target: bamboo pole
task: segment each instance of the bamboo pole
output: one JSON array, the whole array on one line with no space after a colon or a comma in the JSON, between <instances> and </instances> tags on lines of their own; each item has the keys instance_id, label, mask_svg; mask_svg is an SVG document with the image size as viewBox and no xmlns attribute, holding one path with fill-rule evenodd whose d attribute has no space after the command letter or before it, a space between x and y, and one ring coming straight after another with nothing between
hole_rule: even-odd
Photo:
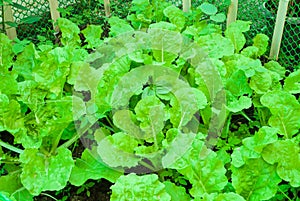
<instances>
[{"instance_id":1,"label":"bamboo pole","mask_svg":"<svg viewBox=\"0 0 300 201\"><path fill-rule=\"evenodd\" d=\"M231 3L228 9L227 18L227 27L233 22L235 22L237 18L238 6L238 0L231 0Z\"/></svg>"},{"instance_id":2,"label":"bamboo pole","mask_svg":"<svg viewBox=\"0 0 300 201\"><path fill-rule=\"evenodd\" d=\"M110 5L110 1L108 0L104 0L104 5L105 13L106 17L110 17L111 16Z\"/></svg>"},{"instance_id":3,"label":"bamboo pole","mask_svg":"<svg viewBox=\"0 0 300 201\"><path fill-rule=\"evenodd\" d=\"M4 4L4 19L5 21L9 21L14 22L13 12L11 6L9 4L5 3ZM6 29L7 36L12 40L17 37L16 29L13 27L11 27L7 25L2 28Z\"/></svg>"},{"instance_id":4,"label":"bamboo pole","mask_svg":"<svg viewBox=\"0 0 300 201\"><path fill-rule=\"evenodd\" d=\"M56 31L58 31L58 27L56 26L56 22L59 17L60 19L60 14L57 9L58 9L58 1L56 0L48 0L49 2L51 17L53 21L53 29Z\"/></svg>"},{"instance_id":5,"label":"bamboo pole","mask_svg":"<svg viewBox=\"0 0 300 201\"><path fill-rule=\"evenodd\" d=\"M191 0L183 0L182 4L183 2L183 11L185 12L189 12L189 11L191 7Z\"/></svg>"},{"instance_id":6,"label":"bamboo pole","mask_svg":"<svg viewBox=\"0 0 300 201\"><path fill-rule=\"evenodd\" d=\"M280 0L277 13L275 26L273 34L271 48L269 58L277 60L279 54L282 37L285 23L286 16L289 2L289 0Z\"/></svg>"}]
</instances>

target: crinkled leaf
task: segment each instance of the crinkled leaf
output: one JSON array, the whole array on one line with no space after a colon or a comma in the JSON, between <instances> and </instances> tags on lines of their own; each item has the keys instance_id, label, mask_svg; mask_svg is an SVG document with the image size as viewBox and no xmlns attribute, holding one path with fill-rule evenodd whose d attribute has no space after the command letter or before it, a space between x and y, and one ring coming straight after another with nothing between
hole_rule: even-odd
<instances>
[{"instance_id":1,"label":"crinkled leaf","mask_svg":"<svg viewBox=\"0 0 300 201\"><path fill-rule=\"evenodd\" d=\"M246 96L241 96L238 98L236 98L232 96L230 97L227 98L228 103L226 107L228 110L234 113L236 113L242 111L242 110L250 108L252 106L252 102L251 98L250 98Z\"/></svg>"},{"instance_id":2,"label":"crinkled leaf","mask_svg":"<svg viewBox=\"0 0 300 201\"><path fill-rule=\"evenodd\" d=\"M291 186L295 187L299 187L300 185L300 148L298 143L295 143L290 140L287 140L283 141L277 141L265 147L262 153L263 159L267 161L269 163L273 165L273 164L278 163L275 167L276 167L277 172L280 177L281 178L289 182Z\"/></svg>"},{"instance_id":3,"label":"crinkled leaf","mask_svg":"<svg viewBox=\"0 0 300 201\"><path fill-rule=\"evenodd\" d=\"M251 94L252 91L248 83L248 79L245 74L244 71L240 70L239 70L235 72L226 80L226 88L230 91L232 95L236 96L236 97L248 94Z\"/></svg>"},{"instance_id":4,"label":"crinkled leaf","mask_svg":"<svg viewBox=\"0 0 300 201\"><path fill-rule=\"evenodd\" d=\"M251 22L237 20L236 22L231 23L225 32L225 36L231 40L234 45L236 53L237 52L239 52L244 46L246 42L246 39L243 33L244 32L248 31L250 28L250 26Z\"/></svg>"},{"instance_id":5,"label":"crinkled leaf","mask_svg":"<svg viewBox=\"0 0 300 201\"><path fill-rule=\"evenodd\" d=\"M20 156L20 160L23 164L23 167L21 175L21 181L25 188L33 195L39 195L42 191L51 190L60 190L65 187L69 179L74 163L72 157L72 153L68 149L64 148L59 148L56 155L46 156L42 154L36 149L26 149Z\"/></svg>"},{"instance_id":6,"label":"crinkled leaf","mask_svg":"<svg viewBox=\"0 0 300 201\"><path fill-rule=\"evenodd\" d=\"M261 56L267 51L269 38L267 35L263 34L257 34L253 39L253 46L257 47L258 49L258 54L256 55Z\"/></svg>"},{"instance_id":7,"label":"crinkled leaf","mask_svg":"<svg viewBox=\"0 0 300 201\"><path fill-rule=\"evenodd\" d=\"M286 71L285 67L281 66L278 62L274 61L269 61L269 62L264 64L264 67L273 72L277 73L279 75L280 79L284 78L285 77L285 73Z\"/></svg>"},{"instance_id":8,"label":"crinkled leaf","mask_svg":"<svg viewBox=\"0 0 300 201\"><path fill-rule=\"evenodd\" d=\"M224 56L229 56L234 54L234 46L230 39L224 37L220 34L212 33L214 34L212 34L201 36L200 37L196 39L196 43L205 51L207 52L209 57L214 58L221 58Z\"/></svg>"},{"instance_id":9,"label":"crinkled leaf","mask_svg":"<svg viewBox=\"0 0 300 201\"><path fill-rule=\"evenodd\" d=\"M263 200L267 200L271 198L275 195L277 191L278 185L281 181L279 177L276 172L276 166L268 164L261 158L255 159L247 159L244 165L238 168L232 166L232 183L237 193L242 196L247 200L252 201Z\"/></svg>"},{"instance_id":10,"label":"crinkled leaf","mask_svg":"<svg viewBox=\"0 0 300 201\"><path fill-rule=\"evenodd\" d=\"M141 162L141 158L135 155L134 150L138 145L139 143L135 138L131 136L124 133L119 132L111 136L109 136L98 142L98 146L97 151L101 158L108 166L113 167L132 167L137 166L140 160Z\"/></svg>"},{"instance_id":11,"label":"crinkled leaf","mask_svg":"<svg viewBox=\"0 0 300 201\"><path fill-rule=\"evenodd\" d=\"M21 108L19 103L15 100L10 100L8 104L8 99L4 96L2 96L0 104L0 131L6 130L12 133L15 133L21 129L24 125L24 118L21 113Z\"/></svg>"},{"instance_id":12,"label":"crinkled leaf","mask_svg":"<svg viewBox=\"0 0 300 201\"><path fill-rule=\"evenodd\" d=\"M289 93L285 91L281 91L277 90L279 91L272 91L265 94L260 98L262 105L263 105L269 108L272 114L268 121L271 126L278 129L278 133L285 136L286 138L290 138L299 131L300 125L300 105L299 103L294 96Z\"/></svg>"},{"instance_id":13,"label":"crinkled leaf","mask_svg":"<svg viewBox=\"0 0 300 201\"><path fill-rule=\"evenodd\" d=\"M164 9L164 11L163 11L165 16L168 17L171 23L176 25L177 26L179 31L183 29L185 24L185 17L183 11L176 7L172 5Z\"/></svg>"},{"instance_id":14,"label":"crinkled leaf","mask_svg":"<svg viewBox=\"0 0 300 201\"><path fill-rule=\"evenodd\" d=\"M110 36L117 36L121 34L123 34L127 32L131 32L135 30L124 20L114 16L113 15L110 19L109 17L109 21L108 21L111 26L110 31Z\"/></svg>"},{"instance_id":15,"label":"crinkled leaf","mask_svg":"<svg viewBox=\"0 0 300 201\"><path fill-rule=\"evenodd\" d=\"M253 76L251 78L249 86L258 94L263 94L267 92L268 92L272 85L272 77L270 73L268 72L259 72L261 73L257 73Z\"/></svg>"},{"instance_id":16,"label":"crinkled leaf","mask_svg":"<svg viewBox=\"0 0 300 201\"><path fill-rule=\"evenodd\" d=\"M103 178L108 180L111 182L115 182L122 174L122 172L110 168L100 160L102 159L100 158L90 150L86 149L85 149L81 157L76 159L75 166L72 170L72 172L69 180L72 185L79 186L83 185L88 179L98 180L99 179Z\"/></svg>"},{"instance_id":17,"label":"crinkled leaf","mask_svg":"<svg viewBox=\"0 0 300 201\"><path fill-rule=\"evenodd\" d=\"M140 100L137 104L135 108L136 117L139 122L140 120L140 128L144 131L146 136L143 137L147 137L143 139L151 138L155 137L159 132L161 132L164 127L165 114L164 107L165 107L163 103L155 96L149 96Z\"/></svg>"},{"instance_id":18,"label":"crinkled leaf","mask_svg":"<svg viewBox=\"0 0 300 201\"><path fill-rule=\"evenodd\" d=\"M12 45L11 41L5 34L1 33L0 34L0 72L3 72L1 71L6 70L11 67L11 66L13 62L13 57L14 55L12 51Z\"/></svg>"},{"instance_id":19,"label":"crinkled leaf","mask_svg":"<svg viewBox=\"0 0 300 201\"><path fill-rule=\"evenodd\" d=\"M85 38L85 41L88 43L87 48L91 48L98 47L101 43L101 42L100 38L103 31L101 27L102 26L96 25L88 25L85 29L81 31L83 34Z\"/></svg>"},{"instance_id":20,"label":"crinkled leaf","mask_svg":"<svg viewBox=\"0 0 300 201\"><path fill-rule=\"evenodd\" d=\"M298 70L292 73L285 79L284 86L284 90L289 92L290 93L295 94L299 94L300 92L300 70Z\"/></svg>"},{"instance_id":21,"label":"crinkled leaf","mask_svg":"<svg viewBox=\"0 0 300 201\"><path fill-rule=\"evenodd\" d=\"M179 159L172 164L164 168L170 168L175 169L182 174L189 180L192 185L190 192L194 197L198 196L202 196L206 193L218 192L224 188L228 181L225 175L226 171L223 164L221 160L218 159L216 153L206 148L203 141L202 141L197 138L195 138L191 148L184 154L182 158Z\"/></svg>"},{"instance_id":22,"label":"crinkled leaf","mask_svg":"<svg viewBox=\"0 0 300 201\"><path fill-rule=\"evenodd\" d=\"M80 31L80 30L77 25L70 21L70 20L63 18L59 18L57 21L59 27L62 33L61 43L65 46L74 47L80 47L80 43L81 43L79 35Z\"/></svg>"},{"instance_id":23,"label":"crinkled leaf","mask_svg":"<svg viewBox=\"0 0 300 201\"><path fill-rule=\"evenodd\" d=\"M135 174L130 174L128 175L119 177L116 182L111 188L112 190L111 201L118 201L122 200L139 201L142 199L145 201L169 201L171 200L171 196L167 193L165 189L165 185L158 180L158 176L154 174L139 176Z\"/></svg>"}]
</instances>

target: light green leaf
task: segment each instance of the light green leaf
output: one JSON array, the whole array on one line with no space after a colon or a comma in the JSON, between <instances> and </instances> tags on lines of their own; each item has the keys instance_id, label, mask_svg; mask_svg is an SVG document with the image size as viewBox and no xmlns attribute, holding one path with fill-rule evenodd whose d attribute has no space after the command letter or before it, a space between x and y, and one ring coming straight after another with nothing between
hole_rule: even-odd
<instances>
[{"instance_id":1,"label":"light green leaf","mask_svg":"<svg viewBox=\"0 0 300 201\"><path fill-rule=\"evenodd\" d=\"M91 151L92 150L85 149L83 153L82 154L81 158L76 159L75 166L72 170L72 172L69 180L72 185L79 186L83 185L88 179L98 180L102 178L106 179L111 182L116 182L117 178L121 176L122 172L110 168L100 160L102 159Z\"/></svg>"},{"instance_id":2,"label":"light green leaf","mask_svg":"<svg viewBox=\"0 0 300 201\"><path fill-rule=\"evenodd\" d=\"M165 168L170 168L175 169L182 174L189 180L192 185L192 189L190 191L191 195L195 197L199 196L203 196L205 193L209 193L218 192L224 188L228 181L225 175L226 171L223 164L221 160L219 160L216 153L206 148L203 141L198 138L202 136L198 136L194 141L191 148L184 154L182 158L179 159L172 164Z\"/></svg>"},{"instance_id":3,"label":"light green leaf","mask_svg":"<svg viewBox=\"0 0 300 201\"><path fill-rule=\"evenodd\" d=\"M227 80L226 83L226 87L231 93L233 95L237 97L248 94L251 94L252 92L251 88L249 86L248 79L245 74L244 71L240 70L236 70Z\"/></svg>"},{"instance_id":4,"label":"light green leaf","mask_svg":"<svg viewBox=\"0 0 300 201\"><path fill-rule=\"evenodd\" d=\"M0 72L4 72L9 68L10 68L13 62L13 57L14 55L12 49L12 45L11 41L5 34L1 33L0 34Z\"/></svg>"},{"instance_id":5,"label":"light green leaf","mask_svg":"<svg viewBox=\"0 0 300 201\"><path fill-rule=\"evenodd\" d=\"M285 67L281 66L278 62L274 61L269 61L269 62L264 64L264 67L273 72L274 72L279 75L280 79L284 78L285 76L286 71Z\"/></svg>"},{"instance_id":6,"label":"light green leaf","mask_svg":"<svg viewBox=\"0 0 300 201\"><path fill-rule=\"evenodd\" d=\"M228 110L234 113L236 113L242 111L242 110L250 108L252 106L252 102L251 98L250 98L246 96L241 96L238 98L232 97L227 96L228 100L227 98L228 103L226 107Z\"/></svg>"},{"instance_id":7,"label":"light green leaf","mask_svg":"<svg viewBox=\"0 0 300 201\"><path fill-rule=\"evenodd\" d=\"M236 22L231 23L225 32L225 36L231 40L234 45L236 53L237 52L239 52L244 46L246 42L246 37L242 34L250 29L250 26L251 22L237 20Z\"/></svg>"},{"instance_id":8,"label":"light green leaf","mask_svg":"<svg viewBox=\"0 0 300 201\"><path fill-rule=\"evenodd\" d=\"M165 16L169 18L169 19L172 24L176 25L179 31L183 29L185 25L185 21L186 21L183 11L173 5L166 8L165 8L163 12Z\"/></svg>"},{"instance_id":9,"label":"light green leaf","mask_svg":"<svg viewBox=\"0 0 300 201\"><path fill-rule=\"evenodd\" d=\"M212 33L214 34L212 34L201 36L200 37L196 39L196 43L207 52L209 57L214 58L221 58L224 56L229 56L234 54L234 46L232 42L227 38L224 37L220 34Z\"/></svg>"},{"instance_id":10,"label":"light green leaf","mask_svg":"<svg viewBox=\"0 0 300 201\"><path fill-rule=\"evenodd\" d=\"M140 127L145 133L145 135L143 139L151 138L155 138L156 135L160 132L161 132L164 127L164 122L166 114L165 113L164 109L165 105L155 96L147 96L139 101L136 106L134 110L135 110L137 120L140 121Z\"/></svg>"},{"instance_id":11,"label":"light green leaf","mask_svg":"<svg viewBox=\"0 0 300 201\"><path fill-rule=\"evenodd\" d=\"M137 156L134 152L134 148L138 147L139 142L133 137L124 133L119 132L111 136L109 136L98 142L98 146L97 151L103 161L110 167L133 167L138 165L139 161L141 161L141 158Z\"/></svg>"},{"instance_id":12,"label":"light green leaf","mask_svg":"<svg viewBox=\"0 0 300 201\"><path fill-rule=\"evenodd\" d=\"M165 189L167 193L171 196L171 201L190 201L191 199L191 197L186 193L186 189L185 188L181 186L177 186L173 183L169 181L166 181L162 183L165 185Z\"/></svg>"},{"instance_id":13,"label":"light green leaf","mask_svg":"<svg viewBox=\"0 0 300 201\"><path fill-rule=\"evenodd\" d=\"M263 94L269 91L272 85L272 77L270 73L268 72L259 72L261 73L257 73L253 76L251 78L249 86L258 94Z\"/></svg>"},{"instance_id":14,"label":"light green leaf","mask_svg":"<svg viewBox=\"0 0 300 201\"><path fill-rule=\"evenodd\" d=\"M292 73L285 79L284 86L284 90L289 92L290 93L295 94L299 94L300 92L300 70L298 70Z\"/></svg>"},{"instance_id":15,"label":"light green leaf","mask_svg":"<svg viewBox=\"0 0 300 201\"><path fill-rule=\"evenodd\" d=\"M273 165L273 164L278 163L275 167L276 167L277 172L280 177L281 178L290 183L291 186L295 187L299 187L300 185L300 148L298 143L295 143L290 140L287 140L283 141L277 141L272 144L271 144L264 148L262 155L264 160Z\"/></svg>"},{"instance_id":16,"label":"light green leaf","mask_svg":"<svg viewBox=\"0 0 300 201\"><path fill-rule=\"evenodd\" d=\"M158 176L154 174L139 176L135 174L130 174L125 176L121 176L111 188L112 190L111 201L119 201L123 200L130 201L140 201L141 199L145 201L171 201L171 196L167 193L165 189L165 185L158 180Z\"/></svg>"},{"instance_id":17,"label":"light green leaf","mask_svg":"<svg viewBox=\"0 0 300 201\"><path fill-rule=\"evenodd\" d=\"M241 167L237 168L232 166L232 183L237 193L242 196L248 201L267 200L271 198L275 195L277 191L278 185L281 181L279 177L276 172L276 166L268 164L261 158L255 159L248 159L245 164Z\"/></svg>"},{"instance_id":18,"label":"light green leaf","mask_svg":"<svg viewBox=\"0 0 300 201\"><path fill-rule=\"evenodd\" d=\"M85 29L81 31L83 34L85 38L85 41L88 43L87 48L93 48L97 47L102 43L100 39L101 35L103 31L101 27L102 26L96 25L88 25Z\"/></svg>"},{"instance_id":19,"label":"light green leaf","mask_svg":"<svg viewBox=\"0 0 300 201\"><path fill-rule=\"evenodd\" d=\"M204 13L208 15L215 15L217 12L218 11L216 6L212 4L205 2L206 3L202 3L199 7L203 13Z\"/></svg>"},{"instance_id":20,"label":"light green leaf","mask_svg":"<svg viewBox=\"0 0 300 201\"><path fill-rule=\"evenodd\" d=\"M66 186L70 176L74 163L72 157L72 153L68 149L64 148L59 148L57 151L57 155L50 156L46 156L40 153L39 153L37 149L26 149L20 156L20 160L23 164L23 167L21 175L21 181L25 188L33 195L39 195L42 191L51 190L60 190Z\"/></svg>"},{"instance_id":21,"label":"light green leaf","mask_svg":"<svg viewBox=\"0 0 300 201\"><path fill-rule=\"evenodd\" d=\"M79 47L80 47L80 43L81 43L79 35L80 31L80 30L77 25L70 21L70 20L63 18L58 18L57 22L60 29L62 33L61 43L65 46L74 47L72 48Z\"/></svg>"},{"instance_id":22,"label":"light green leaf","mask_svg":"<svg viewBox=\"0 0 300 201\"><path fill-rule=\"evenodd\" d=\"M223 13L217 13L216 15L212 15L211 14L210 19L215 22L220 23L224 22L226 19L226 15Z\"/></svg>"},{"instance_id":23,"label":"light green leaf","mask_svg":"<svg viewBox=\"0 0 300 201\"><path fill-rule=\"evenodd\" d=\"M111 27L110 30L110 36L117 36L121 34L123 34L127 32L131 32L135 30L124 20L114 16L111 16L108 21Z\"/></svg>"},{"instance_id":24,"label":"light green leaf","mask_svg":"<svg viewBox=\"0 0 300 201\"><path fill-rule=\"evenodd\" d=\"M263 34L257 34L253 39L253 46L257 47L258 49L258 54L256 55L261 56L267 51L269 38L267 35Z\"/></svg>"},{"instance_id":25,"label":"light green leaf","mask_svg":"<svg viewBox=\"0 0 300 201\"><path fill-rule=\"evenodd\" d=\"M221 194L215 193L209 194L205 194L203 198L197 197L193 200L195 201L199 201L197 200L202 201L245 201L245 199L241 196L235 193L231 192L229 193L219 193Z\"/></svg>"},{"instance_id":26,"label":"light green leaf","mask_svg":"<svg viewBox=\"0 0 300 201\"><path fill-rule=\"evenodd\" d=\"M278 133L285 136L286 140L290 138L295 134L299 132L300 124L300 105L299 103L294 96L289 93L285 91L281 91L277 90L279 91L272 91L265 94L260 98L262 105L263 105L269 108L272 114L268 121L271 126L278 129Z\"/></svg>"}]
</instances>

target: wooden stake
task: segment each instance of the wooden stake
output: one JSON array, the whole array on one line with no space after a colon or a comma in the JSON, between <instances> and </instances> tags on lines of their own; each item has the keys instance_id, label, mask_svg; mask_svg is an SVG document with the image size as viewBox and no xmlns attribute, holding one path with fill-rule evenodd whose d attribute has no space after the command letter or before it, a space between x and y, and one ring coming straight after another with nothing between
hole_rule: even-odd
<instances>
[{"instance_id":1,"label":"wooden stake","mask_svg":"<svg viewBox=\"0 0 300 201\"><path fill-rule=\"evenodd\" d=\"M106 17L110 17L111 16L110 5L110 1L108 0L104 0L104 4L105 12Z\"/></svg>"},{"instance_id":2,"label":"wooden stake","mask_svg":"<svg viewBox=\"0 0 300 201\"><path fill-rule=\"evenodd\" d=\"M233 22L235 22L237 18L238 6L238 0L231 0L231 4L228 9L227 18L227 27Z\"/></svg>"},{"instance_id":3,"label":"wooden stake","mask_svg":"<svg viewBox=\"0 0 300 201\"><path fill-rule=\"evenodd\" d=\"M13 12L11 6L9 5L10 4L4 3L4 18L5 22L8 21L14 22ZM17 37L16 29L13 27L11 27L7 25L3 28L6 29L7 36L12 40Z\"/></svg>"},{"instance_id":4,"label":"wooden stake","mask_svg":"<svg viewBox=\"0 0 300 201\"><path fill-rule=\"evenodd\" d=\"M284 27L287 12L289 1L290 0L280 0L277 13L275 26L273 35L272 40L271 48L269 58L272 59L278 60L278 59L280 48L282 38Z\"/></svg>"},{"instance_id":5,"label":"wooden stake","mask_svg":"<svg viewBox=\"0 0 300 201\"><path fill-rule=\"evenodd\" d=\"M53 29L57 32L58 32L58 28L55 24L58 18L60 18L60 14L57 9L58 9L58 1L56 0L48 0L49 2L51 17L53 21Z\"/></svg>"},{"instance_id":6,"label":"wooden stake","mask_svg":"<svg viewBox=\"0 0 300 201\"><path fill-rule=\"evenodd\" d=\"M189 11L191 7L191 0L183 0L183 11L185 12L189 12Z\"/></svg>"}]
</instances>

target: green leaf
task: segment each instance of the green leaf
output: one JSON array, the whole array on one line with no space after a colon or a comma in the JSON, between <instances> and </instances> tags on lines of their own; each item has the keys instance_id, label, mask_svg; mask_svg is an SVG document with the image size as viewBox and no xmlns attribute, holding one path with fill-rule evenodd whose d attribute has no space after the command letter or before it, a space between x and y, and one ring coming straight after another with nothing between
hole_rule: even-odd
<instances>
[{"instance_id":1,"label":"green leaf","mask_svg":"<svg viewBox=\"0 0 300 201\"><path fill-rule=\"evenodd\" d=\"M169 18L170 22L175 25L176 25L179 31L183 29L185 25L186 21L183 11L173 5L168 7L163 10L164 15Z\"/></svg>"},{"instance_id":2,"label":"green leaf","mask_svg":"<svg viewBox=\"0 0 300 201\"><path fill-rule=\"evenodd\" d=\"M8 104L7 100L8 101L4 96L2 96L0 104L0 131L6 130L14 134L24 127L24 119L21 113L21 108L19 103L15 100L10 100Z\"/></svg>"},{"instance_id":3,"label":"green leaf","mask_svg":"<svg viewBox=\"0 0 300 201\"><path fill-rule=\"evenodd\" d=\"M165 189L165 185L158 180L158 175L152 174L141 176L136 175L131 173L131 174L124 176L119 177L116 182L111 188L112 190L111 201L118 201L122 200L131 201L139 201L142 199L145 201L171 201L171 196L167 193Z\"/></svg>"},{"instance_id":4,"label":"green leaf","mask_svg":"<svg viewBox=\"0 0 300 201\"><path fill-rule=\"evenodd\" d=\"M12 49L12 44L11 40L5 35L6 34L0 33L0 72L4 72L9 68L10 68L13 62L13 59L14 55Z\"/></svg>"},{"instance_id":5,"label":"green leaf","mask_svg":"<svg viewBox=\"0 0 300 201\"><path fill-rule=\"evenodd\" d=\"M223 13L219 13L215 15L212 15L211 14L210 19L215 22L220 23L224 22L226 19L226 15Z\"/></svg>"},{"instance_id":6,"label":"green leaf","mask_svg":"<svg viewBox=\"0 0 300 201\"><path fill-rule=\"evenodd\" d=\"M262 153L263 159L269 163L273 165L273 164L277 163L276 168L276 170L279 176L284 180L288 182L291 186L295 187L299 187L300 185L300 148L298 143L293 142L290 140L286 140L282 141L277 141L265 147Z\"/></svg>"},{"instance_id":7,"label":"green leaf","mask_svg":"<svg viewBox=\"0 0 300 201\"><path fill-rule=\"evenodd\" d=\"M102 26L96 25L88 25L85 29L81 31L83 34L85 38L85 41L88 43L87 48L94 48L100 46L102 42L101 42L100 38L103 31L101 27Z\"/></svg>"},{"instance_id":8,"label":"green leaf","mask_svg":"<svg viewBox=\"0 0 300 201\"><path fill-rule=\"evenodd\" d=\"M263 94L269 91L273 83L272 77L270 73L268 72L259 72L261 73L257 73L253 76L251 78L249 86L258 94Z\"/></svg>"},{"instance_id":9,"label":"green leaf","mask_svg":"<svg viewBox=\"0 0 300 201\"><path fill-rule=\"evenodd\" d=\"M236 53L237 52L239 52L244 46L246 42L246 39L243 33L244 32L248 31L250 28L250 26L251 22L237 20L236 22L231 23L225 32L225 36L231 40L234 45Z\"/></svg>"},{"instance_id":10,"label":"green leaf","mask_svg":"<svg viewBox=\"0 0 300 201\"><path fill-rule=\"evenodd\" d=\"M62 33L61 43L65 46L76 47L80 47L80 43L81 43L79 35L80 31L80 30L77 25L71 22L70 20L62 18L58 18L57 22L60 29Z\"/></svg>"},{"instance_id":11,"label":"green leaf","mask_svg":"<svg viewBox=\"0 0 300 201\"><path fill-rule=\"evenodd\" d=\"M42 17L36 16L30 16L28 17L23 18L19 21L22 23L32 24L39 21L41 18Z\"/></svg>"},{"instance_id":12,"label":"green leaf","mask_svg":"<svg viewBox=\"0 0 300 201\"><path fill-rule=\"evenodd\" d=\"M225 175L226 171L221 160L219 160L216 153L208 149L204 144L205 143L197 138L201 137L199 136L195 139L190 149L179 159L172 164L164 168L170 168L175 169L182 174L189 180L192 185L192 189L190 191L191 195L195 197L199 196L203 196L205 193L209 193L218 192L224 188L228 181Z\"/></svg>"},{"instance_id":13,"label":"green leaf","mask_svg":"<svg viewBox=\"0 0 300 201\"><path fill-rule=\"evenodd\" d=\"M285 76L286 71L285 67L281 66L278 62L274 61L269 61L269 62L264 64L264 67L269 70L273 72L274 72L279 75L280 79L284 78Z\"/></svg>"},{"instance_id":14,"label":"green leaf","mask_svg":"<svg viewBox=\"0 0 300 201\"><path fill-rule=\"evenodd\" d=\"M251 159L246 160L246 162L243 166L239 168L231 167L232 171L232 183L237 193L242 196L247 200L252 201L263 200L267 200L271 198L275 195L277 191L278 185L281 181L276 172L276 166L268 164L261 158Z\"/></svg>"},{"instance_id":15,"label":"green leaf","mask_svg":"<svg viewBox=\"0 0 300 201\"><path fill-rule=\"evenodd\" d=\"M159 132L161 132L164 127L165 113L164 109L165 105L155 96L147 96L139 101L136 106L135 109L136 116L137 120L141 122L139 126L144 131L146 136L143 136L143 139L152 138L156 136Z\"/></svg>"},{"instance_id":16,"label":"green leaf","mask_svg":"<svg viewBox=\"0 0 300 201\"><path fill-rule=\"evenodd\" d=\"M234 46L232 42L227 38L224 37L220 34L212 33L214 34L212 34L201 36L198 38L196 38L196 43L207 52L209 57L214 58L221 58L224 56L229 56L234 54Z\"/></svg>"},{"instance_id":17,"label":"green leaf","mask_svg":"<svg viewBox=\"0 0 300 201\"><path fill-rule=\"evenodd\" d=\"M250 108L252 106L252 102L251 98L250 98L246 96L241 96L238 98L233 97L231 96L227 96L227 101L228 103L226 107L228 110L234 113L236 113L242 111L242 110Z\"/></svg>"},{"instance_id":18,"label":"green leaf","mask_svg":"<svg viewBox=\"0 0 300 201\"><path fill-rule=\"evenodd\" d=\"M267 35L263 34L257 34L253 39L253 46L257 47L258 49L258 54L256 55L261 56L267 51L269 38Z\"/></svg>"},{"instance_id":19,"label":"green leaf","mask_svg":"<svg viewBox=\"0 0 300 201\"><path fill-rule=\"evenodd\" d=\"M284 86L284 90L289 92L290 93L295 94L299 94L300 92L300 70L298 70L292 73L285 79Z\"/></svg>"},{"instance_id":20,"label":"green leaf","mask_svg":"<svg viewBox=\"0 0 300 201\"><path fill-rule=\"evenodd\" d=\"M98 146L97 151L101 158L105 163L111 167L133 167L138 165L139 161L141 161L141 158L135 155L134 151L136 147L138 147L139 142L136 139L130 135L120 132L105 138L98 142Z\"/></svg>"},{"instance_id":21,"label":"green leaf","mask_svg":"<svg viewBox=\"0 0 300 201\"><path fill-rule=\"evenodd\" d=\"M272 91L263 95L260 100L261 100L262 105L263 105L269 108L272 114L268 121L271 126L278 129L278 133L285 136L287 139L291 138L294 134L298 133L300 126L300 105L299 103L294 96L289 93L285 91Z\"/></svg>"},{"instance_id":22,"label":"green leaf","mask_svg":"<svg viewBox=\"0 0 300 201\"><path fill-rule=\"evenodd\" d=\"M207 14L208 15L215 15L217 12L218 11L216 6L212 4L208 3L204 2L206 3L202 3L199 7L203 13Z\"/></svg>"},{"instance_id":23,"label":"green leaf","mask_svg":"<svg viewBox=\"0 0 300 201\"><path fill-rule=\"evenodd\" d=\"M231 192L229 193L224 193L220 194L216 193L209 194L205 194L203 198L197 197L193 200L195 201L199 201L197 200L202 201L245 201L245 199L241 196L235 193Z\"/></svg>"},{"instance_id":24,"label":"green leaf","mask_svg":"<svg viewBox=\"0 0 300 201\"><path fill-rule=\"evenodd\" d=\"M190 201L191 199L191 197L186 193L186 189L185 188L181 186L177 186L173 183L169 181L166 181L162 183L165 185L165 189L167 193L171 196L171 201Z\"/></svg>"},{"instance_id":25,"label":"green leaf","mask_svg":"<svg viewBox=\"0 0 300 201\"><path fill-rule=\"evenodd\" d=\"M3 197L1 198L1 194L3 196L3 194L1 192L6 192L4 197L9 201L13 200L14 201L33 201L33 196L25 189L21 183L20 176L16 171L15 173L11 173L7 175L3 176L4 175L0 176L0 199L2 201Z\"/></svg>"},{"instance_id":26,"label":"green leaf","mask_svg":"<svg viewBox=\"0 0 300 201\"><path fill-rule=\"evenodd\" d=\"M127 32L131 32L135 30L124 20L114 16L111 16L108 21L111 26L109 34L113 37L113 36L117 36L121 34L123 34Z\"/></svg>"},{"instance_id":27,"label":"green leaf","mask_svg":"<svg viewBox=\"0 0 300 201\"><path fill-rule=\"evenodd\" d=\"M226 83L226 87L231 93L233 95L237 97L248 94L251 94L252 92L251 88L249 86L248 79L245 74L244 71L240 70L236 70L227 80Z\"/></svg>"},{"instance_id":28,"label":"green leaf","mask_svg":"<svg viewBox=\"0 0 300 201\"><path fill-rule=\"evenodd\" d=\"M39 153L37 149L26 149L20 156L20 160L23 164L23 167L21 175L21 181L25 188L33 195L39 195L42 191L51 190L60 190L66 186L70 176L74 163L72 157L72 153L68 149L64 148L59 148L56 155L50 156L46 156L40 153Z\"/></svg>"},{"instance_id":29,"label":"green leaf","mask_svg":"<svg viewBox=\"0 0 300 201\"><path fill-rule=\"evenodd\" d=\"M85 149L83 153L82 154L81 158L76 159L75 166L72 170L72 172L69 180L72 185L79 186L83 185L86 181L90 179L97 180L103 178L111 182L116 182L117 178L121 176L123 172L115 170L114 170L110 168L100 160L102 159L91 151L92 150Z\"/></svg>"}]
</instances>

